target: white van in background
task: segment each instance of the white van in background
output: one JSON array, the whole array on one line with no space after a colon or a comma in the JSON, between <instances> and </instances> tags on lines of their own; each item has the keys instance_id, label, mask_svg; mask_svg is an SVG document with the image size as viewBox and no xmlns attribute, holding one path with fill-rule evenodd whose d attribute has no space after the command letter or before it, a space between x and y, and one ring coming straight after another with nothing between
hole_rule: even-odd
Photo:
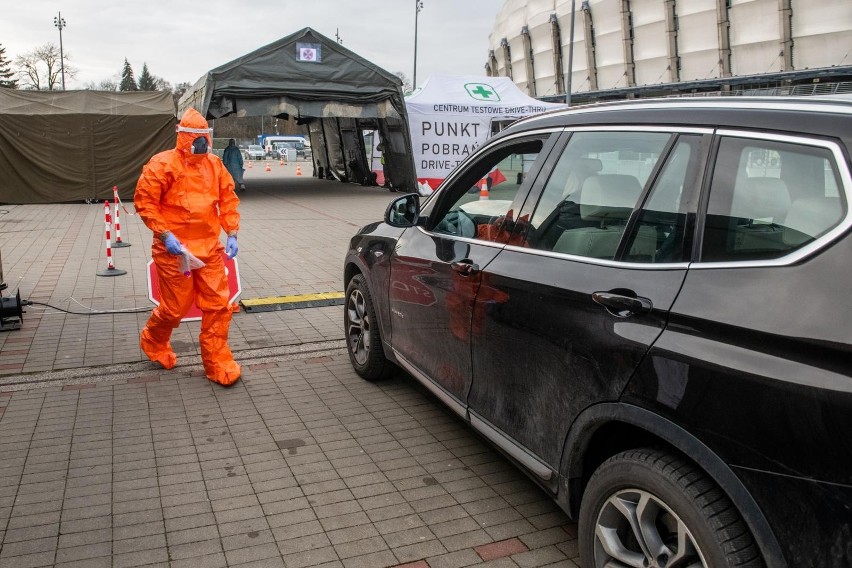
<instances>
[{"instance_id":1,"label":"white van in background","mask_svg":"<svg viewBox=\"0 0 852 568\"><path fill-rule=\"evenodd\" d=\"M303 159L311 156L310 142L304 136L284 135L276 135L274 136L267 136L264 141L265 148L267 155L272 155L274 149L278 146L286 146L288 149L289 159ZM295 154L291 151L295 149Z\"/></svg>"}]
</instances>

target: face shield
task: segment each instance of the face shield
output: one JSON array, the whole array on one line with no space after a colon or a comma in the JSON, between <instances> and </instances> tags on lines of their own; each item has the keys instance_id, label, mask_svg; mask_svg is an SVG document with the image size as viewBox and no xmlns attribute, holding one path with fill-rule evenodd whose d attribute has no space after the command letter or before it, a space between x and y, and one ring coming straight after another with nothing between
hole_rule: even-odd
<instances>
[{"instance_id":1,"label":"face shield","mask_svg":"<svg viewBox=\"0 0 852 568\"><path fill-rule=\"evenodd\" d=\"M207 154L209 150L209 140L211 129L207 128L193 128L185 126L179 124L175 127L180 141L180 137L187 137L192 140L189 149L191 154L199 155L200 154Z\"/></svg>"}]
</instances>

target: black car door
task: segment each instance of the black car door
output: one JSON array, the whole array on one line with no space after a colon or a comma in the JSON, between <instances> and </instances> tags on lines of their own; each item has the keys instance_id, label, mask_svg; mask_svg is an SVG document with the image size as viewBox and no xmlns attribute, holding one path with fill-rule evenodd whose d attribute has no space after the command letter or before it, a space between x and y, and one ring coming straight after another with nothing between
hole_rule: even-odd
<instances>
[{"instance_id":1,"label":"black car door","mask_svg":"<svg viewBox=\"0 0 852 568\"><path fill-rule=\"evenodd\" d=\"M609 129L574 131L544 185L528 227L516 227L525 234L523 242L510 243L484 270L472 318L483 323L472 329L472 386L468 400L471 423L546 480L557 468L568 429L578 413L593 403L617 400L639 362L661 332L685 276L689 257L689 225L693 223L706 144L701 133L682 133L644 128L617 130Z\"/></svg>"},{"instance_id":2,"label":"black car door","mask_svg":"<svg viewBox=\"0 0 852 568\"><path fill-rule=\"evenodd\" d=\"M482 271L500 251L508 239L510 222L519 210L544 159L558 134L547 132L518 137L498 142L461 167L426 205L424 212L428 220L426 225L407 229L399 240L391 260L391 273L388 292L391 324L391 341L396 357L405 368L430 387L459 413L463 414L471 375L470 333L474 298L478 290Z\"/></svg>"}]
</instances>

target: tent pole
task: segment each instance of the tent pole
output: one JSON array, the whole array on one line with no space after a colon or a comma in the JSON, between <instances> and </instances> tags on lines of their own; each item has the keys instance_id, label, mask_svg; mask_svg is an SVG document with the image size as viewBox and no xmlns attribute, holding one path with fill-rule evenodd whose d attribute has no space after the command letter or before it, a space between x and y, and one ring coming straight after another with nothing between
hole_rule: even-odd
<instances>
[{"instance_id":1,"label":"tent pole","mask_svg":"<svg viewBox=\"0 0 852 568\"><path fill-rule=\"evenodd\" d=\"M323 142L323 147L325 154L326 159L326 163L325 167L324 174L325 179L329 179L328 177L330 170L330 159L328 151L328 141L325 130L325 118L319 118L321 128L322 132Z\"/></svg>"}]
</instances>

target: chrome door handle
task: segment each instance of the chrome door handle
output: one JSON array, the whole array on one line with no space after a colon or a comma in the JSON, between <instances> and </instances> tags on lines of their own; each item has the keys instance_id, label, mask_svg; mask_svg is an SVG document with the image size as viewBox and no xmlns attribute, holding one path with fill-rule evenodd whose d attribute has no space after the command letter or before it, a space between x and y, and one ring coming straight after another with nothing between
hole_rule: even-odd
<instances>
[{"instance_id":1,"label":"chrome door handle","mask_svg":"<svg viewBox=\"0 0 852 568\"><path fill-rule=\"evenodd\" d=\"M459 261L455 262L451 264L452 269L463 276L471 276L479 272L480 270L477 264L468 259Z\"/></svg>"},{"instance_id":2,"label":"chrome door handle","mask_svg":"<svg viewBox=\"0 0 852 568\"><path fill-rule=\"evenodd\" d=\"M627 317L631 315L639 315L649 313L653 307L652 303L649 299L640 297L621 294L610 292L596 292L592 294L593 301L605 307L610 314L619 317Z\"/></svg>"}]
</instances>

